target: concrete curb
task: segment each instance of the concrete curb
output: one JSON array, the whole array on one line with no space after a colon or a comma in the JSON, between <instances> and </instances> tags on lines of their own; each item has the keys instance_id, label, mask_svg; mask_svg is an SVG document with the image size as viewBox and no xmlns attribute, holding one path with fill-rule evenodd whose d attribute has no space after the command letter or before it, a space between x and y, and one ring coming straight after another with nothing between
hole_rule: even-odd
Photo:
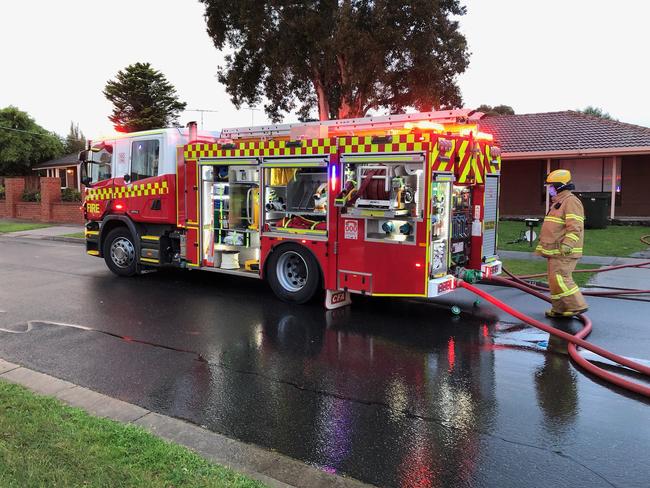
<instances>
[{"instance_id":1,"label":"concrete curb","mask_svg":"<svg viewBox=\"0 0 650 488\"><path fill-rule=\"evenodd\" d=\"M79 244L85 244L85 239L83 238L70 237L58 236L47 236L39 235L41 236L29 235L11 235L11 233L7 233L3 234L0 234L0 236L12 239L28 241L42 241L40 240L55 241Z\"/></svg>"},{"instance_id":2,"label":"concrete curb","mask_svg":"<svg viewBox=\"0 0 650 488\"><path fill-rule=\"evenodd\" d=\"M52 396L71 406L80 408L92 415L139 426L159 437L184 446L213 462L223 465L275 488L299 487L310 488L334 487L339 488L362 488L372 486L354 479L328 473L284 455L233 439L181 420L156 413L143 408L48 375L0 359L0 379L21 385L39 394Z\"/></svg>"},{"instance_id":3,"label":"concrete curb","mask_svg":"<svg viewBox=\"0 0 650 488\"><path fill-rule=\"evenodd\" d=\"M41 239L46 240L57 241L70 243L81 244L85 244L85 241L86 242L84 238L66 237L60 236L47 236L49 237L44 237Z\"/></svg>"}]
</instances>

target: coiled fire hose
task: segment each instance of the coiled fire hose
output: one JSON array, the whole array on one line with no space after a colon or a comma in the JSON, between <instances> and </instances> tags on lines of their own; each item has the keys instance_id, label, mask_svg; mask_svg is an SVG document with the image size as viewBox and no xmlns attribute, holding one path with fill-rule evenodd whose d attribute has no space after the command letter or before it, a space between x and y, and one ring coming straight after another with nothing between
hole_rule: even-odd
<instances>
[{"instance_id":1,"label":"coiled fire hose","mask_svg":"<svg viewBox=\"0 0 650 488\"><path fill-rule=\"evenodd\" d=\"M588 372L604 380L622 388L645 396L650 398L650 387L635 382L600 368L583 357L578 351L577 347L581 347L650 378L650 367L641 364L597 346L585 340L592 330L592 323L588 316L582 314L576 317L585 325L580 331L573 335L543 323L520 312L477 287L461 279L457 281L457 286L465 288L501 309L507 313L532 326L566 341L568 345L568 352L572 360ZM523 281L524 279L545 276L544 274L517 276L504 269L503 270L511 279L494 276L485 278L489 281L516 288L547 302L551 302L551 298L539 292L549 292L548 288ZM607 297L641 294L649 294L650 290L616 290L614 291L583 291L584 295ZM577 270L574 272L604 272L626 268L641 268L650 265L650 260L639 263L613 266L594 269ZM641 237L643 243L650 246L650 235Z\"/></svg>"},{"instance_id":2,"label":"coiled fire hose","mask_svg":"<svg viewBox=\"0 0 650 488\"><path fill-rule=\"evenodd\" d=\"M532 326L568 342L568 352L573 361L590 373L604 380L622 388L650 398L650 387L634 382L623 377L605 370L588 361L578 353L577 347L581 347L650 378L650 367L641 364L597 346L585 340L592 330L592 321L584 314L578 316L585 326L574 335L565 332L543 323L518 311L486 292L471 284L459 279L455 285L466 289L477 295L518 319ZM550 298L531 288L527 284L498 277L491 277L487 280L517 288L538 298L550 302Z\"/></svg>"},{"instance_id":3,"label":"coiled fire hose","mask_svg":"<svg viewBox=\"0 0 650 488\"><path fill-rule=\"evenodd\" d=\"M508 282L515 282L534 290L548 292L548 287L530 283L523 280L527 279L546 276L544 273L527 275L514 275L503 267L503 272L511 278L504 280ZM583 295L591 296L612 297L627 295L631 295L650 294L650 290L628 289L623 290L603 291L594 291L582 290ZM604 272L626 268L643 268L650 265L650 261L645 261L640 263L619 265L600 268L591 269L575 270L574 273L581 272L593 272L591 273Z\"/></svg>"}]
</instances>

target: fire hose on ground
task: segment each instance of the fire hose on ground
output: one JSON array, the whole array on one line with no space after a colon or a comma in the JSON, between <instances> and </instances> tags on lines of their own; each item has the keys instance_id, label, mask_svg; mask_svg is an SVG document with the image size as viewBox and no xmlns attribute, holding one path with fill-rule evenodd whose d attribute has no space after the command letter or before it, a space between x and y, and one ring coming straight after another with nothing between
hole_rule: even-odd
<instances>
[{"instance_id":1,"label":"fire hose on ground","mask_svg":"<svg viewBox=\"0 0 650 488\"><path fill-rule=\"evenodd\" d=\"M586 359L580 354L577 348L580 347L647 377L650 377L650 367L644 365L625 357L618 355L585 340L592 330L592 323L588 315L582 314L576 317L584 324L583 328L575 334L570 334L539 321L520 312L481 289L459 278L457 285L479 296L514 317L549 334L564 340L568 343L568 352L571 359L586 371L605 381L624 389L650 398L650 387L633 381L599 367ZM547 302L552 302L549 297L541 293L541 291L549 292L547 288L525 282L523 278L528 278L545 275L530 275L522 277L515 276L504 269L511 279L494 276L487 278L488 281L516 288ZM618 290L614 291L584 291L583 294L592 296L611 297L636 294L649 294L650 290ZM582 272L602 272L625 268L638 268L650 265L650 260L640 263L615 266L590 270L578 270ZM650 246L650 236L643 236L640 241Z\"/></svg>"}]
</instances>

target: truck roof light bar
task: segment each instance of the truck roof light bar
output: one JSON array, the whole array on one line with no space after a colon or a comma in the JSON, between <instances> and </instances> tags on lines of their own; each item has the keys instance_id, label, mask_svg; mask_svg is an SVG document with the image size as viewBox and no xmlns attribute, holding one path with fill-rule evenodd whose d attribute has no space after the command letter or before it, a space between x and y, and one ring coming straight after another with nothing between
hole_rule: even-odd
<instances>
[{"instance_id":1,"label":"truck roof light bar","mask_svg":"<svg viewBox=\"0 0 650 488\"><path fill-rule=\"evenodd\" d=\"M378 116L350 119L333 120L286 124L280 124L246 127L224 128L221 133L222 137L236 139L247 138L276 137L289 136L301 131L322 129L328 135L344 135L365 130L381 130L414 128L440 130L440 126L444 130L444 124L458 124L473 123L480 119L483 113L467 109L450 110ZM426 127L426 122L430 123L430 127Z\"/></svg>"}]
</instances>

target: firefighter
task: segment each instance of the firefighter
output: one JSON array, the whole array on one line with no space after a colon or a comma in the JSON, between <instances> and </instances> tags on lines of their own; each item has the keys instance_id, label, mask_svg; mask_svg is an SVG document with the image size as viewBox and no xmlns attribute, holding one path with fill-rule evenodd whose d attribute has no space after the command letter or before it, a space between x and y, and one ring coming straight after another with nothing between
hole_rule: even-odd
<instances>
[{"instance_id":1,"label":"firefighter","mask_svg":"<svg viewBox=\"0 0 650 488\"><path fill-rule=\"evenodd\" d=\"M572 274L583 251L584 227L584 211L581 201L570 191L575 188L571 181L571 173L564 169L559 169L552 172L547 176L546 183L551 200L550 208L544 220L540 233L539 244L536 248L536 254L546 257L548 262L548 280L552 302L552 308L545 313L549 317L572 317L588 310L588 306L578 287L573 280Z\"/></svg>"}]
</instances>

